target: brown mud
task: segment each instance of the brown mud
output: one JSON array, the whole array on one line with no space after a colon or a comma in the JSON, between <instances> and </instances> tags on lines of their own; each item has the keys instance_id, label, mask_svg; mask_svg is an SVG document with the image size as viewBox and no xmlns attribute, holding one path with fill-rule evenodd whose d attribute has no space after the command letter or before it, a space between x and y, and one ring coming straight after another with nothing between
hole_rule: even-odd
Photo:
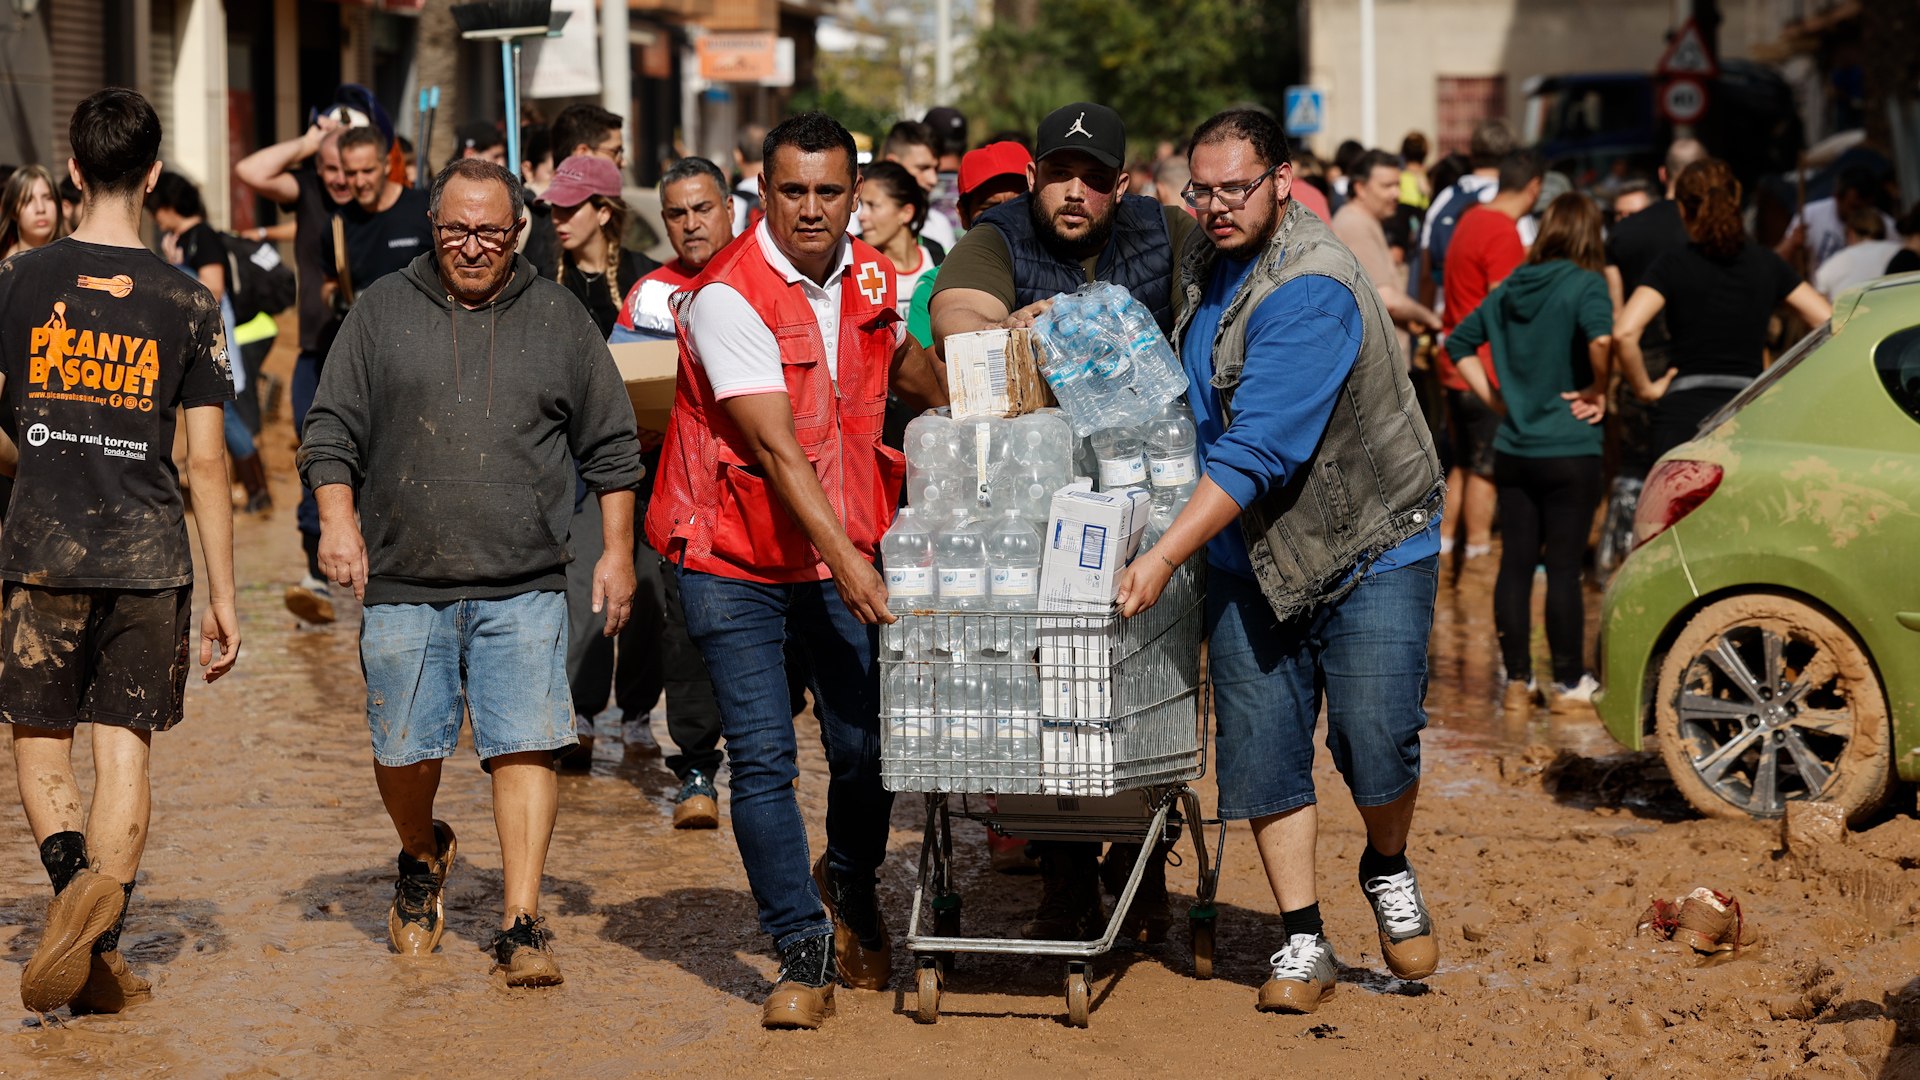
<instances>
[{"instance_id":1,"label":"brown mud","mask_svg":"<svg viewBox=\"0 0 1920 1080\"><path fill-rule=\"evenodd\" d=\"M656 759L628 759L605 725L592 776L562 776L562 810L542 897L567 983L551 990L507 991L481 951L495 924L502 880L486 780L466 746L446 771L438 813L458 830L462 857L447 894L449 932L436 956L406 961L387 952L384 921L397 845L372 783L352 602L332 629L295 630L280 593L300 573L285 422L264 439L279 512L237 524L245 653L231 678L189 689L187 722L155 738L153 833L123 941L132 970L155 981L152 1004L42 1029L20 1012L0 1042L0 1074L55 1078L113 1076L913 1076L1363 1075L1385 1077L1920 1077L1920 831L1910 792L1846 843L1784 853L1778 826L1697 819L1676 795L1653 754L1621 755L1591 715L1502 717L1490 611L1493 560L1478 560L1441 592L1424 789L1412 852L1440 931L1442 967L1423 987L1389 979L1355 875L1363 834L1338 778L1322 763L1321 899L1346 986L1315 1016L1259 1015L1253 1000L1281 930L1246 827L1229 830L1219 905L1216 978L1195 981L1182 924L1165 947L1120 950L1094 964L1090 1029L1063 1025L1062 963L1012 958L963 957L933 1027L914 1024L910 960L897 952L891 990L838 993L839 1014L819 1033L764 1033L758 1007L775 970L728 831L677 832L670 827L672 779ZM1702 884L1736 894L1760 944L1710 959L1633 933L1650 897L1674 898ZM22 817L11 811L11 840L0 848L0 954L16 972L40 933L48 890ZM1037 895L1037 881L989 873L981 826L955 824L967 932L1011 933ZM903 936L922 820L918 798L897 800L883 893L896 941ZM826 782L815 730L803 717L801 801L818 844ZM1193 895L1191 855L1168 873L1179 912ZM16 806L13 772L0 769L0 806Z\"/></svg>"}]
</instances>

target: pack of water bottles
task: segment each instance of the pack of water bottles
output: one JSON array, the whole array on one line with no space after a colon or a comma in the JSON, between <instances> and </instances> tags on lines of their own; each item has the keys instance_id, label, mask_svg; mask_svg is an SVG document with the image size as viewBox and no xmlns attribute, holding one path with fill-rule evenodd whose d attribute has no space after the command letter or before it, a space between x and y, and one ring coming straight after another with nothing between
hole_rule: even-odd
<instances>
[{"instance_id":1,"label":"pack of water bottles","mask_svg":"<svg viewBox=\"0 0 1920 1080\"><path fill-rule=\"evenodd\" d=\"M1031 328L1040 345L1039 368L1080 437L1103 429L1132 427L1152 421L1167 403L1185 392L1187 380L1167 340L1149 310L1125 289L1112 283L1096 282L1059 297Z\"/></svg>"},{"instance_id":2,"label":"pack of water bottles","mask_svg":"<svg viewBox=\"0 0 1920 1080\"><path fill-rule=\"evenodd\" d=\"M1061 410L1049 408L1010 419L987 414L956 421L941 410L931 411L909 422L905 435L908 502L931 531L937 531L957 509L970 520L990 520L1006 509L1015 509L1038 530L1045 528L1051 493L1072 482L1076 442L1072 429Z\"/></svg>"}]
</instances>

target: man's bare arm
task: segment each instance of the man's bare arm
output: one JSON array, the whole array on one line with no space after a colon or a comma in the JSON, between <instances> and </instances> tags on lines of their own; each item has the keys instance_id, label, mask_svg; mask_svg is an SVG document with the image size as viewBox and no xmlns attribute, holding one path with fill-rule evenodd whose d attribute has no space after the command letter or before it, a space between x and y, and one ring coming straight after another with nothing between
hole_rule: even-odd
<instances>
[{"instance_id":1,"label":"man's bare arm","mask_svg":"<svg viewBox=\"0 0 1920 1080\"><path fill-rule=\"evenodd\" d=\"M929 304L929 313L933 331L935 354L944 362L944 341L950 335L1003 327L1011 313L1005 303L990 293L980 290L956 288L936 291Z\"/></svg>"},{"instance_id":2,"label":"man's bare arm","mask_svg":"<svg viewBox=\"0 0 1920 1080\"><path fill-rule=\"evenodd\" d=\"M224 432L224 407L218 404L191 407L185 410L189 494L205 567L208 602L202 621L200 661L206 669L205 679L210 682L227 673L236 661L242 641L237 618L232 533L232 514Z\"/></svg>"},{"instance_id":3,"label":"man's bare arm","mask_svg":"<svg viewBox=\"0 0 1920 1080\"><path fill-rule=\"evenodd\" d=\"M338 126L337 122L323 117L299 137L266 147L244 158L233 167L235 176L254 191L280 204L294 203L299 197L299 185L290 172L302 162L316 153L325 134Z\"/></svg>"}]
</instances>

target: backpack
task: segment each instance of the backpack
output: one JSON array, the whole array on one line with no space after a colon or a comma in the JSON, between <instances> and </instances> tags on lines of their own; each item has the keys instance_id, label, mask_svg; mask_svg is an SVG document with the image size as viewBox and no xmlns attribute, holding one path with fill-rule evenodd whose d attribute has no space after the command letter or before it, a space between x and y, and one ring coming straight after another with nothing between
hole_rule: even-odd
<instances>
[{"instance_id":1,"label":"backpack","mask_svg":"<svg viewBox=\"0 0 1920 1080\"><path fill-rule=\"evenodd\" d=\"M293 306L297 298L297 282L293 269L285 263L273 243L253 240L233 234L223 233L231 284L228 290L232 298L237 324L247 323L263 312L271 314L283 311Z\"/></svg>"}]
</instances>

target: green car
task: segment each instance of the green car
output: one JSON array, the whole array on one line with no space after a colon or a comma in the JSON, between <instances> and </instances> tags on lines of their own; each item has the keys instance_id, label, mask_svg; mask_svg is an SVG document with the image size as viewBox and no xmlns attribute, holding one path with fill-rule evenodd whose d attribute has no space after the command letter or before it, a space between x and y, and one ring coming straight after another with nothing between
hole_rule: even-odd
<instances>
[{"instance_id":1,"label":"green car","mask_svg":"<svg viewBox=\"0 0 1920 1080\"><path fill-rule=\"evenodd\" d=\"M1612 737L1636 751L1652 736L1678 789L1701 813L1717 817L1779 817L1791 799L1836 803L1855 821L1884 801L1897 781L1920 780L1920 533L1920 274L1882 279L1840 295L1829 324L1808 335L1684 444L1660 459L1643 488L1634 522L1634 548L1606 589L1598 648L1604 689L1594 702Z\"/></svg>"}]
</instances>

